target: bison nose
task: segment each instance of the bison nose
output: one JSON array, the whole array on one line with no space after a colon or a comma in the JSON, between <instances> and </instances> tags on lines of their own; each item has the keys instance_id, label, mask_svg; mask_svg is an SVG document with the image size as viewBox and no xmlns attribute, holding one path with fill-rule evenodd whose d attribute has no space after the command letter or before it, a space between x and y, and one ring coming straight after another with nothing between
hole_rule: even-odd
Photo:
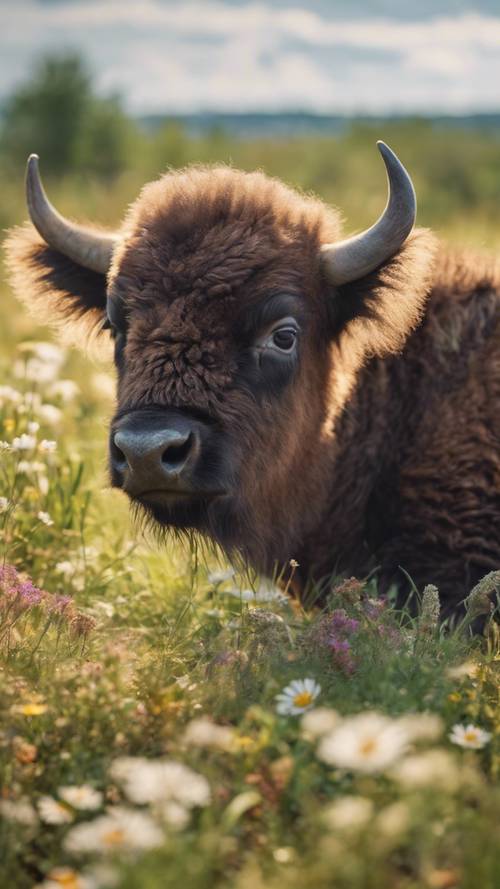
<instances>
[{"instance_id":1,"label":"bison nose","mask_svg":"<svg viewBox=\"0 0 500 889\"><path fill-rule=\"evenodd\" d=\"M147 431L125 427L117 431L112 438L111 447L111 461L112 467L122 486L129 494L138 495L154 491L188 491L191 471L200 449L199 433L195 428L170 426L166 428Z\"/></svg>"}]
</instances>

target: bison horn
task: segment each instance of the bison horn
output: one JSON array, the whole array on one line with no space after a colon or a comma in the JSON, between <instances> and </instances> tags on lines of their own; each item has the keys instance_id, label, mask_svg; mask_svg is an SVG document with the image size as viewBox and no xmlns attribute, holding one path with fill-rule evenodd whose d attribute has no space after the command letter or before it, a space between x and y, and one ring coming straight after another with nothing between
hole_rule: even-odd
<instances>
[{"instance_id":1,"label":"bison horn","mask_svg":"<svg viewBox=\"0 0 500 889\"><path fill-rule=\"evenodd\" d=\"M73 223L61 216L48 200L41 181L38 169L38 156L33 154L28 158L26 178L26 193L28 209L32 223L47 244L78 264L88 269L104 274L108 272L114 247L117 241L116 235L99 233Z\"/></svg>"},{"instance_id":2,"label":"bison horn","mask_svg":"<svg viewBox=\"0 0 500 889\"><path fill-rule=\"evenodd\" d=\"M324 245L321 250L329 279L336 285L346 284L371 272L397 252L407 238L413 227L416 215L416 197L411 178L393 151L384 142L378 141L377 145L386 167L389 190L387 205L381 216L372 227L357 235L338 243Z\"/></svg>"}]
</instances>

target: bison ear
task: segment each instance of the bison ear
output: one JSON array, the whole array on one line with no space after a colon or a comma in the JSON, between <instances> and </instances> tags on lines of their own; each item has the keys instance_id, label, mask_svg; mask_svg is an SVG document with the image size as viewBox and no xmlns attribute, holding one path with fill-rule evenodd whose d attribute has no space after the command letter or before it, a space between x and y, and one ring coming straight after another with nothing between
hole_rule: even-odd
<instances>
[{"instance_id":1,"label":"bison ear","mask_svg":"<svg viewBox=\"0 0 500 889\"><path fill-rule=\"evenodd\" d=\"M415 229L395 255L378 268L358 279L331 289L330 303L334 337L343 336L343 341L360 356L387 355L401 350L408 336L421 320L432 284L432 279L438 243L432 233L425 229Z\"/></svg>"},{"instance_id":2,"label":"bison ear","mask_svg":"<svg viewBox=\"0 0 500 889\"><path fill-rule=\"evenodd\" d=\"M83 327L87 335L97 329L105 316L106 302L106 274L86 268L43 241L31 225L27 223L10 231L5 242L8 270L11 284L16 295L40 321L56 326L67 332L68 323L81 322L76 326L81 335Z\"/></svg>"}]
</instances>

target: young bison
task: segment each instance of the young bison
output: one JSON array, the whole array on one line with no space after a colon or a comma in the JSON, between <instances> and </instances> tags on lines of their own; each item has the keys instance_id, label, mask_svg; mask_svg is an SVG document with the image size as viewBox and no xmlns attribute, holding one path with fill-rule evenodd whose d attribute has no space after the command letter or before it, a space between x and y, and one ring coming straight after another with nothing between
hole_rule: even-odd
<instances>
[{"instance_id":1,"label":"young bison","mask_svg":"<svg viewBox=\"0 0 500 889\"><path fill-rule=\"evenodd\" d=\"M79 319L114 339L119 401L110 434L110 479L160 527L196 530L267 574L296 559L298 591L311 579L321 585L336 572L362 574L377 565L382 586L405 580L399 565L419 584L435 581L452 609L480 576L500 565L500 270L491 262L440 248L427 230L414 230L415 200L411 179L389 147L379 143L389 180L389 200L383 215L371 229L347 241L341 238L339 215L314 198L303 196L260 173L249 174L222 167L171 172L144 188L115 235L67 222L49 203L40 182L36 155L28 161L27 196L32 225L12 231L6 246L16 294L50 320L70 324Z\"/></svg>"}]
</instances>

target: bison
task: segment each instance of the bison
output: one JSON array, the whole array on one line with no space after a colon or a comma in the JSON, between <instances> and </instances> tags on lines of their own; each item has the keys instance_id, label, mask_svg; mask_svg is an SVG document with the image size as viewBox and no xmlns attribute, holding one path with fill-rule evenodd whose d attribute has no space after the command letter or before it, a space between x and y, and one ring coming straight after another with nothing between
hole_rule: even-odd
<instances>
[{"instance_id":1,"label":"bison","mask_svg":"<svg viewBox=\"0 0 500 889\"><path fill-rule=\"evenodd\" d=\"M108 233L64 219L46 199L35 154L28 161L27 200L32 224L11 231L6 244L13 287L20 298L51 322L82 327L114 340L118 407L110 428L109 459L111 480L156 527L199 533L268 576L297 561L294 583L298 595L312 582L324 591L333 575L363 574L377 567L381 589L411 576L416 584L437 583L450 610L481 575L500 566L500 271L493 260L447 249L427 230L413 229L417 204L411 179L393 151L379 143L389 182L389 199L381 217L367 232L343 239L339 214L314 197L305 196L258 172L245 173L221 165L170 172L144 187L117 233Z\"/></svg>"}]
</instances>

